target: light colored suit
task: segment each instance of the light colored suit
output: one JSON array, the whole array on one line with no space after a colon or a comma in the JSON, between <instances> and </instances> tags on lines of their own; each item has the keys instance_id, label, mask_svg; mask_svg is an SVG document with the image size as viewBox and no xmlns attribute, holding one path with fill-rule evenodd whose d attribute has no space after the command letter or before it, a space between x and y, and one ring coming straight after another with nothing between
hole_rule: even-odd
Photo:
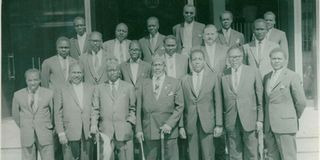
<instances>
[{"instance_id":1,"label":"light colored suit","mask_svg":"<svg viewBox=\"0 0 320 160\"><path fill-rule=\"evenodd\" d=\"M111 55L115 55L114 56L117 57L116 54L120 54L118 53L114 53L114 49L116 41L116 39L111 39L113 40L109 40L103 43L103 48L107 54ZM131 42L131 40L126 39L121 43L125 42L127 46L126 55L125 54L126 59L125 61L129 59L130 58L129 51L129 46ZM121 61L120 63L122 63Z\"/></svg>"},{"instance_id":2,"label":"light colored suit","mask_svg":"<svg viewBox=\"0 0 320 160\"><path fill-rule=\"evenodd\" d=\"M101 62L101 64L97 72L95 71L92 59L93 57L91 53L87 53L83 54L79 57L79 63L83 66L84 70L84 81L87 83L93 84L95 85L103 83L107 81L108 80L107 71L107 60L109 56L107 53L103 52Z\"/></svg>"},{"instance_id":3,"label":"light colored suit","mask_svg":"<svg viewBox=\"0 0 320 160\"><path fill-rule=\"evenodd\" d=\"M205 46L201 46L201 50L205 53L205 57L206 65L211 72L215 72L219 77L227 66L227 52L228 48L226 46L219 44L221 43L216 43L216 45L214 53L215 53L214 57L214 61L213 66L211 65L208 53Z\"/></svg>"},{"instance_id":4,"label":"light colored suit","mask_svg":"<svg viewBox=\"0 0 320 160\"><path fill-rule=\"evenodd\" d=\"M262 79L259 70L252 66L242 65L242 71L241 69L239 84L237 89L233 88L232 76L232 72L230 67L223 73L222 80L222 88L224 103L224 125L226 129L228 138L230 159L242 159L242 158L250 160L254 160L258 159L258 141L255 135L256 133L256 122L258 121L263 122L263 113L262 102L263 92Z\"/></svg>"},{"instance_id":5,"label":"light colored suit","mask_svg":"<svg viewBox=\"0 0 320 160\"><path fill-rule=\"evenodd\" d=\"M175 53L175 65L176 73L176 77L174 77L172 78L180 79L186 75L187 73L188 75L189 69L189 59L186 55L178 54L180 53ZM166 69L168 70L169 68L168 64L166 64ZM166 56L169 56L165 54L163 54Z\"/></svg>"},{"instance_id":6,"label":"light colored suit","mask_svg":"<svg viewBox=\"0 0 320 160\"><path fill-rule=\"evenodd\" d=\"M97 86L95 90L93 103L94 107L94 116L91 121L92 126L97 126L99 123L99 131L104 135L109 137L113 142L115 144L112 146L119 150L118 156L120 160L133 160L133 132L132 128L136 121L135 111L136 101L135 92L133 86L127 82L123 81L119 79L119 85L114 97L112 95L112 91L109 83L104 83ZM100 121L97 121L99 117Z\"/></svg>"},{"instance_id":7,"label":"light colored suit","mask_svg":"<svg viewBox=\"0 0 320 160\"><path fill-rule=\"evenodd\" d=\"M136 82L134 82L132 74L129 59L128 61L121 64L120 63L120 68L122 80L123 80L132 84L135 88L136 91L142 83L143 79L147 79L151 77L151 65L148 63L144 61L140 60L138 63L138 70L137 75Z\"/></svg>"},{"instance_id":8,"label":"light colored suit","mask_svg":"<svg viewBox=\"0 0 320 160\"><path fill-rule=\"evenodd\" d=\"M83 48L83 53L81 53L80 47L78 42L77 35L74 37L70 38L70 56L77 60L78 60L80 55L89 51L90 50L89 39L90 33L86 33L86 37Z\"/></svg>"},{"instance_id":9,"label":"light colored suit","mask_svg":"<svg viewBox=\"0 0 320 160\"><path fill-rule=\"evenodd\" d=\"M268 152L269 159L274 160L296 160L297 158L296 153L297 155L295 135L299 128L298 121L302 114L306 105L306 100L303 89L301 81L298 74L286 68L284 68L281 72L277 80L273 86L270 92L267 92L272 74L272 72L268 73L264 78L264 84L265 90L264 94L265 110L265 122L264 129L266 137L266 145Z\"/></svg>"},{"instance_id":10,"label":"light colored suit","mask_svg":"<svg viewBox=\"0 0 320 160\"><path fill-rule=\"evenodd\" d=\"M66 79L60 63L58 55L56 55L44 60L43 64L42 62L41 79L41 86L45 87L46 88L57 88L66 83ZM77 61L73 58L69 56L66 58L68 58L69 68L71 67L69 66Z\"/></svg>"},{"instance_id":11,"label":"light colored suit","mask_svg":"<svg viewBox=\"0 0 320 160\"><path fill-rule=\"evenodd\" d=\"M268 40L264 40L265 42L263 49L261 51L261 57L260 59L258 58L257 47L254 40L244 45L243 44L244 53L245 51L245 56L244 58L245 64L249 64L248 65L257 67L260 71L262 77L271 71L272 71L272 66L271 66L269 54L275 48L280 46Z\"/></svg>"},{"instance_id":12,"label":"light colored suit","mask_svg":"<svg viewBox=\"0 0 320 160\"><path fill-rule=\"evenodd\" d=\"M243 45L245 41L243 33L242 33L230 28L230 34L229 41L227 41L223 33L222 29L221 29L218 31L219 35L218 33L218 38L221 44L225 45L229 47L236 45L236 44Z\"/></svg>"},{"instance_id":13,"label":"light colored suit","mask_svg":"<svg viewBox=\"0 0 320 160\"><path fill-rule=\"evenodd\" d=\"M204 24L194 21L194 23L192 33L192 46L190 47L197 46L198 46L202 44L202 36L203 30L205 26ZM184 22L179 24L178 24L173 27L173 35L175 35L177 39L177 47L179 51L181 51L183 47L183 41L184 33L183 35L184 29Z\"/></svg>"},{"instance_id":14,"label":"light colored suit","mask_svg":"<svg viewBox=\"0 0 320 160\"><path fill-rule=\"evenodd\" d=\"M288 50L288 42L286 37L286 33L278 29L274 28L272 28L272 29L268 36L268 40L273 42L277 44L285 51L286 51L287 55L289 53Z\"/></svg>"},{"instance_id":15,"label":"light colored suit","mask_svg":"<svg viewBox=\"0 0 320 160\"><path fill-rule=\"evenodd\" d=\"M181 82L182 86L185 108L183 116L183 126L179 126L185 128L187 132L189 145L189 155L190 159L195 160L199 159L200 153L204 159L214 159L215 156L213 138L213 131L215 126L222 126L222 104L220 82L218 78L217 74L205 69L203 72L203 77L199 93L199 95L196 94L194 87L192 75L187 75L183 77ZM199 151L202 150L202 152Z\"/></svg>"},{"instance_id":16,"label":"light colored suit","mask_svg":"<svg viewBox=\"0 0 320 160\"><path fill-rule=\"evenodd\" d=\"M12 112L13 118L20 129L21 134L22 155L23 159L33 160L36 159L37 153L36 151L39 150L42 159L54 160L53 135L53 121L52 123L53 115L53 106L52 108L53 91L39 86L38 91L38 96L37 109L34 111L28 103L28 90L25 88L19 90L14 93L12 105Z\"/></svg>"},{"instance_id":17,"label":"light colored suit","mask_svg":"<svg viewBox=\"0 0 320 160\"><path fill-rule=\"evenodd\" d=\"M172 129L170 134L165 136L165 159L175 160L179 159L178 150L177 140L178 134L178 126L177 124L182 114L184 107L181 87L178 80L167 76L166 75L161 90L158 100L155 96L153 90L153 83L152 79L144 79L143 84L139 90L137 97L137 119L136 132L143 132L144 136L144 144L146 159L149 160L158 160L160 156L159 149L160 151L160 127L166 124L173 128Z\"/></svg>"},{"instance_id":18,"label":"light colored suit","mask_svg":"<svg viewBox=\"0 0 320 160\"><path fill-rule=\"evenodd\" d=\"M148 35L140 39L139 42L141 46L142 52L142 60L151 64L152 62L152 58L153 56L158 54L162 54L164 49L163 45L163 41L165 37L165 36L159 33L158 37L154 51L152 49L150 42L150 35Z\"/></svg>"}]
</instances>

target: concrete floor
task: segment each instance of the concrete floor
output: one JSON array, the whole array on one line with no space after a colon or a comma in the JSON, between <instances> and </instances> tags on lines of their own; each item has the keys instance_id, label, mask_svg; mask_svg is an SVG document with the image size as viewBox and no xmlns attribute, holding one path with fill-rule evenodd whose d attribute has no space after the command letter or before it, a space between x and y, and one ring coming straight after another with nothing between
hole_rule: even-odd
<instances>
[{"instance_id":1,"label":"concrete floor","mask_svg":"<svg viewBox=\"0 0 320 160\"><path fill-rule=\"evenodd\" d=\"M304 112L300 121L300 129L297 135L298 160L318 160L319 158L319 119L319 115L318 110L316 110L312 107L307 107ZM1 126L1 160L21 160L20 137L20 133L18 128L12 119L13 118L2 119Z\"/></svg>"}]
</instances>

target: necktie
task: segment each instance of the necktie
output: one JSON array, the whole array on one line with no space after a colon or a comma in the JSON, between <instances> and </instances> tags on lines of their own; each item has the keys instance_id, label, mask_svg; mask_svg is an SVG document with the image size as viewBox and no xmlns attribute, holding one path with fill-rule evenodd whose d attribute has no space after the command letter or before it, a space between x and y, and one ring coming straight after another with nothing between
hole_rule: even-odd
<instances>
[{"instance_id":1,"label":"necktie","mask_svg":"<svg viewBox=\"0 0 320 160\"><path fill-rule=\"evenodd\" d=\"M99 67L99 58L97 52L94 56L94 68L96 72L98 71Z\"/></svg>"},{"instance_id":2,"label":"necktie","mask_svg":"<svg viewBox=\"0 0 320 160\"><path fill-rule=\"evenodd\" d=\"M235 69L234 72L234 89L237 90L238 88L238 78L239 80L238 73L238 69Z\"/></svg>"},{"instance_id":3,"label":"necktie","mask_svg":"<svg viewBox=\"0 0 320 160\"><path fill-rule=\"evenodd\" d=\"M274 71L270 79L268 89L269 94L274 86L276 79L276 77L277 71Z\"/></svg>"},{"instance_id":4,"label":"necktie","mask_svg":"<svg viewBox=\"0 0 320 160\"><path fill-rule=\"evenodd\" d=\"M112 94L113 98L116 96L116 90L115 83L113 81L111 85Z\"/></svg>"},{"instance_id":5,"label":"necktie","mask_svg":"<svg viewBox=\"0 0 320 160\"><path fill-rule=\"evenodd\" d=\"M119 56L120 60L119 58L119 63L122 63L124 60L124 55L122 45L122 43L120 43L119 46L120 58Z\"/></svg>"},{"instance_id":6,"label":"necktie","mask_svg":"<svg viewBox=\"0 0 320 160\"><path fill-rule=\"evenodd\" d=\"M154 93L156 97L158 97L160 88L160 77L157 77L155 81Z\"/></svg>"},{"instance_id":7,"label":"necktie","mask_svg":"<svg viewBox=\"0 0 320 160\"><path fill-rule=\"evenodd\" d=\"M258 43L258 60L260 64L261 58L261 53L262 45L260 40Z\"/></svg>"},{"instance_id":8,"label":"necktie","mask_svg":"<svg viewBox=\"0 0 320 160\"><path fill-rule=\"evenodd\" d=\"M30 107L31 107L34 112L35 110L35 105L34 107L35 99L35 94L33 93L31 93L30 100Z\"/></svg>"},{"instance_id":9,"label":"necktie","mask_svg":"<svg viewBox=\"0 0 320 160\"><path fill-rule=\"evenodd\" d=\"M229 43L229 37L227 29L224 34L225 38L227 43Z\"/></svg>"},{"instance_id":10,"label":"necktie","mask_svg":"<svg viewBox=\"0 0 320 160\"><path fill-rule=\"evenodd\" d=\"M61 65L64 75L66 81L68 78L68 63L67 58L63 59L62 60L62 67Z\"/></svg>"},{"instance_id":11,"label":"necktie","mask_svg":"<svg viewBox=\"0 0 320 160\"><path fill-rule=\"evenodd\" d=\"M151 47L153 53L155 49L155 45L156 39L155 41L155 36L153 36L155 35L151 36Z\"/></svg>"},{"instance_id":12,"label":"necktie","mask_svg":"<svg viewBox=\"0 0 320 160\"><path fill-rule=\"evenodd\" d=\"M197 95L199 95L200 87L201 82L200 77L200 73L197 73L196 85L195 90Z\"/></svg>"}]
</instances>

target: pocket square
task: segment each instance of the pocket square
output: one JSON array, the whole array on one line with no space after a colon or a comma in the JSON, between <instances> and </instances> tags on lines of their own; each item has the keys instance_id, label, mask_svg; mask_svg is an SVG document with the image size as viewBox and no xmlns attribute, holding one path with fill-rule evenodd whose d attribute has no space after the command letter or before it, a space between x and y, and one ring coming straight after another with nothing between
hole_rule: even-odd
<instances>
[{"instance_id":1,"label":"pocket square","mask_svg":"<svg viewBox=\"0 0 320 160\"><path fill-rule=\"evenodd\" d=\"M285 89L287 87L285 85L281 85L280 88L281 89Z\"/></svg>"},{"instance_id":2,"label":"pocket square","mask_svg":"<svg viewBox=\"0 0 320 160\"><path fill-rule=\"evenodd\" d=\"M173 91L170 91L168 94L168 96L172 96L174 94Z\"/></svg>"},{"instance_id":3,"label":"pocket square","mask_svg":"<svg viewBox=\"0 0 320 160\"><path fill-rule=\"evenodd\" d=\"M240 39L237 39L236 42L238 45L240 43Z\"/></svg>"}]
</instances>

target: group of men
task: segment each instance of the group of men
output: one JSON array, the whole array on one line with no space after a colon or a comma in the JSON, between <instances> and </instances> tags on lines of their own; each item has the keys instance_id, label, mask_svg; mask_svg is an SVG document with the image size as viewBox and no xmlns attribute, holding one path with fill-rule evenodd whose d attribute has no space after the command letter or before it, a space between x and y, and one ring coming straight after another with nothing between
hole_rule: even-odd
<instances>
[{"instance_id":1,"label":"group of men","mask_svg":"<svg viewBox=\"0 0 320 160\"><path fill-rule=\"evenodd\" d=\"M257 19L253 24L253 40L246 44L242 33L231 29L233 17L231 12L226 11L219 15L223 29L219 30L212 24L205 25L194 20L196 9L193 5L186 5L183 10L184 22L173 27L173 35L164 36L159 31L159 20L155 17L147 18L147 27L149 34L139 40L127 40L128 28L123 22L117 25L115 31L116 38L103 43L102 34L95 31L88 34L85 29L85 20L81 17L74 18L74 26L77 33L76 37L69 39L65 37L58 38L56 44L57 55L50 57L43 62L41 71L32 68L25 72L27 87L14 93L12 112L15 122L21 129L22 159L35 160L39 150L42 159L52 160L60 155L54 153L60 144L55 144L54 135L56 134L61 145L64 159L86 160L92 158L93 138L97 137L100 143L98 150L100 159L108 160L116 158L120 160L134 160L134 138L138 140L143 157L148 160L177 160L182 153L191 160L203 159L207 160L224 159L225 147L231 160L256 160L261 157L258 153L258 133L264 132L268 159L278 160L296 160L295 134L298 130L298 121L306 105L304 93L299 76L287 68L288 56L288 47L284 32L274 28L275 16L272 12L266 12L263 19Z\"/></svg>"}]
</instances>

